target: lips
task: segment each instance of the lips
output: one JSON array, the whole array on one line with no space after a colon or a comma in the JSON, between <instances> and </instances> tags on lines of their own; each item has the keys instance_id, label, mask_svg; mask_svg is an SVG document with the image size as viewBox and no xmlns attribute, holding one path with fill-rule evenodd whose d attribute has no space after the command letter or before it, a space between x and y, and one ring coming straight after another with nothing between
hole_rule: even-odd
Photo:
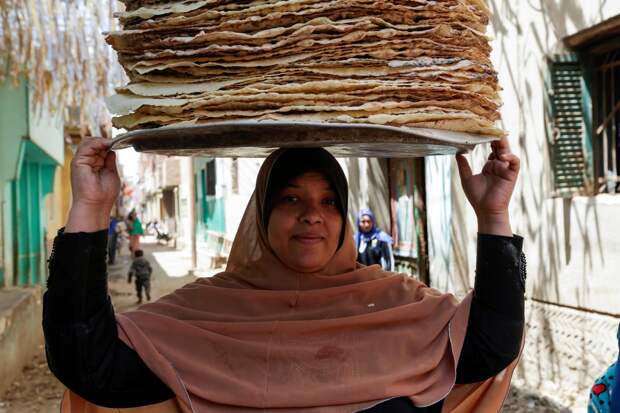
<instances>
[{"instance_id":1,"label":"lips","mask_svg":"<svg viewBox=\"0 0 620 413\"><path fill-rule=\"evenodd\" d=\"M292 238L297 241L301 243L308 244L313 244L321 242L324 238L321 234L304 232L304 233L295 234Z\"/></svg>"}]
</instances>

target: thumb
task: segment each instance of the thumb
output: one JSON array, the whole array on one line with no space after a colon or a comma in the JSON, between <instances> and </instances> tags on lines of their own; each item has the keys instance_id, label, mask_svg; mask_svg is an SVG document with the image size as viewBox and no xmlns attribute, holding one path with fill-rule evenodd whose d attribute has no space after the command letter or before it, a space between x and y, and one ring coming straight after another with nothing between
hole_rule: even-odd
<instances>
[{"instance_id":1,"label":"thumb","mask_svg":"<svg viewBox=\"0 0 620 413\"><path fill-rule=\"evenodd\" d=\"M468 161L466 157L462 154L457 154L456 159L460 177L461 178L461 182L463 182L468 179L472 176L472 171Z\"/></svg>"}]
</instances>

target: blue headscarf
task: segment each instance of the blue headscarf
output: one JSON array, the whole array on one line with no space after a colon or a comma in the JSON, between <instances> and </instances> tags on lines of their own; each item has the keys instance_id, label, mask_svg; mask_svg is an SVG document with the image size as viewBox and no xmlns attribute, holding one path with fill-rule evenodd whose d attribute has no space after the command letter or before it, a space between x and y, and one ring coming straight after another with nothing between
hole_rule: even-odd
<instances>
[{"instance_id":1,"label":"blue headscarf","mask_svg":"<svg viewBox=\"0 0 620 413\"><path fill-rule=\"evenodd\" d=\"M357 228L355 235L356 247L359 248L360 243L362 239L367 242L371 241L375 239L389 243L391 245L393 241L392 237L385 232L380 229L376 226L376 220L374 215L372 211L368 208L364 208L359 211L356 222ZM372 228L368 232L364 232L360 231L360 222L363 216L368 216L372 222Z\"/></svg>"}]
</instances>

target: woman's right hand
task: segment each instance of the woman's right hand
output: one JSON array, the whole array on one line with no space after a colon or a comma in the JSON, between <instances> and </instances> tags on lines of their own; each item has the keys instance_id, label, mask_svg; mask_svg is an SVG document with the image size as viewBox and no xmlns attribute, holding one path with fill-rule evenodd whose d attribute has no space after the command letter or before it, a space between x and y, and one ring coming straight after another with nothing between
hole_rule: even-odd
<instances>
[{"instance_id":1,"label":"woman's right hand","mask_svg":"<svg viewBox=\"0 0 620 413\"><path fill-rule=\"evenodd\" d=\"M111 142L100 138L86 138L79 146L71 165L71 179L73 200L65 232L93 232L108 228L110 212L118 196L120 188L120 179L117 171L115 154L110 149Z\"/></svg>"}]
</instances>

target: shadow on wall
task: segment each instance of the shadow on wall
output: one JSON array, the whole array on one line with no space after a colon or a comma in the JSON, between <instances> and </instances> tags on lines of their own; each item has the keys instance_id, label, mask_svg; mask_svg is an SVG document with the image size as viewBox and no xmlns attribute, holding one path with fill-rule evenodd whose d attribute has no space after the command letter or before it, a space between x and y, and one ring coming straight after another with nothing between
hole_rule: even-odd
<instances>
[{"instance_id":1,"label":"shadow on wall","mask_svg":"<svg viewBox=\"0 0 620 413\"><path fill-rule=\"evenodd\" d=\"M426 191L428 210L427 209L428 238L429 246L428 250L430 261L430 283L432 287L442 291L454 291L453 285L454 281L449 275L453 273L450 252L450 243L452 230L451 219L451 199L453 192L450 186L452 182L448 160L443 157L438 156L429 158L425 161L426 173Z\"/></svg>"},{"instance_id":2,"label":"shadow on wall","mask_svg":"<svg viewBox=\"0 0 620 413\"><path fill-rule=\"evenodd\" d=\"M570 198L563 201L550 199L552 166L547 155L541 163L539 154L549 154L540 108L544 98L540 86L546 74L546 57L564 50L561 41L573 27L582 30L603 20L602 11L607 1L587 2L587 8L598 7L598 21L588 22L583 12L586 3L575 0L490 0L488 4L492 12L491 23L497 60L496 65L502 68L503 77L499 80L509 96L505 110L518 113L516 124L504 124L504 128L510 132L513 151L522 158L522 174L513 198L513 229L526 237L525 251L538 262L538 266L528 268L530 286L528 295L548 302L544 304L531 301L527 315L528 333L523 359L518 368L518 375L530 386L539 387L551 380L559 392L556 396L586 392L596 374L600 374L606 361L602 360L605 349L597 348L592 323L584 322L586 313L578 311L565 311L554 305L560 295L560 270L579 254L583 254L583 278L579 284L586 289L586 278L596 256L604 257L595 197L590 199L581 218L570 210L573 202ZM459 270L455 273L460 282L467 280L469 264L464 246L467 241L459 229L467 223L463 202L453 202L453 216L454 220L453 247ZM578 234L582 247L579 251L571 251L571 234ZM587 289L578 293L580 306L584 301ZM459 191L457 176L452 185L454 191ZM484 160L477 157L474 164L481 165ZM576 221L571 219L571 215L577 216Z\"/></svg>"},{"instance_id":3,"label":"shadow on wall","mask_svg":"<svg viewBox=\"0 0 620 413\"><path fill-rule=\"evenodd\" d=\"M473 210L466 198L462 188L456 162L452 159L452 178L450 181L450 190L453 195L452 202L451 227L451 243L453 266L454 288L457 294L461 294L474 287L470 280L470 274L474 267L475 263L470 262L470 251L475 257L476 245L476 237L471 236L472 232L464 230L468 225L468 215L473 213ZM472 163L472 156L467 155L470 165L479 165L482 163L476 158ZM482 145L474 151L474 157L483 147L485 152L488 151L489 145Z\"/></svg>"}]
</instances>

